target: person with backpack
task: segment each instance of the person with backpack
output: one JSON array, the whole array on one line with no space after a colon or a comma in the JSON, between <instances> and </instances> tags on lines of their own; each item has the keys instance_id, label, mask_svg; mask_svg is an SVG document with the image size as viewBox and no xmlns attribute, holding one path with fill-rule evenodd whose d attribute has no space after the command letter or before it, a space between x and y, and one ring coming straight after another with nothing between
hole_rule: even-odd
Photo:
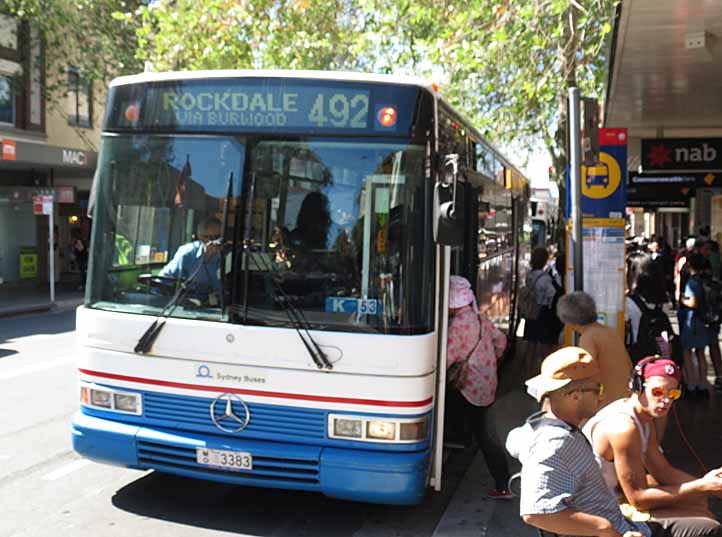
<instances>
[{"instance_id":1,"label":"person with backpack","mask_svg":"<svg viewBox=\"0 0 722 537\"><path fill-rule=\"evenodd\" d=\"M690 254L686 263L690 276L680 295L678 315L680 331L680 339L683 351L683 362L682 366L687 393L692 398L704 397L708 396L709 385L706 379L707 364L705 354L705 347L713 343L714 334L710 324L712 310L710 297L705 301L704 275L706 263L703 255L698 253Z\"/></svg>"},{"instance_id":2,"label":"person with backpack","mask_svg":"<svg viewBox=\"0 0 722 537\"><path fill-rule=\"evenodd\" d=\"M547 265L549 258L548 250L542 246L538 246L532 252L530 261L531 269L526 275L525 286L520 292L519 301L519 313L525 319L524 332L524 339L527 343L524 364L524 371L527 378L536 374L542 358L551 353L559 342L559 335L563 326L556 313L556 304L559 298L563 294L561 285L547 269Z\"/></svg>"},{"instance_id":3,"label":"person with backpack","mask_svg":"<svg viewBox=\"0 0 722 537\"><path fill-rule=\"evenodd\" d=\"M628 292L625 308L625 345L634 364L646 356L657 355L681 362L681 352L675 352L676 338L668 317L661 307L667 298L664 288L664 279L659 266L650 254L643 252L635 252L627 258L627 282Z\"/></svg>"}]
</instances>

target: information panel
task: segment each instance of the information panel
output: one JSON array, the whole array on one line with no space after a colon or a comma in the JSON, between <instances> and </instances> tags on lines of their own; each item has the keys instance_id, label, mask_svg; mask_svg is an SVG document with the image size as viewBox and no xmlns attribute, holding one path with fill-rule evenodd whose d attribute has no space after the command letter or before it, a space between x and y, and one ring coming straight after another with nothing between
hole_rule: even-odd
<instances>
[{"instance_id":1,"label":"information panel","mask_svg":"<svg viewBox=\"0 0 722 537\"><path fill-rule=\"evenodd\" d=\"M598 313L598 321L616 329L624 337L625 279L625 260L624 215L626 200L627 129L599 129L600 161L593 166L582 166L582 214L583 290L594 298ZM567 235L567 289L574 290L574 255L570 231ZM567 188L567 207L571 215L570 188ZM567 330L564 341L571 343L571 334ZM574 223L569 219L569 231Z\"/></svg>"},{"instance_id":2,"label":"information panel","mask_svg":"<svg viewBox=\"0 0 722 537\"><path fill-rule=\"evenodd\" d=\"M227 131L289 130L294 131L332 131L388 133L407 133L417 106L418 88L411 86L330 81L285 79L240 78L213 80L188 80L112 87L110 98L110 111L106 125L107 130Z\"/></svg>"}]
</instances>

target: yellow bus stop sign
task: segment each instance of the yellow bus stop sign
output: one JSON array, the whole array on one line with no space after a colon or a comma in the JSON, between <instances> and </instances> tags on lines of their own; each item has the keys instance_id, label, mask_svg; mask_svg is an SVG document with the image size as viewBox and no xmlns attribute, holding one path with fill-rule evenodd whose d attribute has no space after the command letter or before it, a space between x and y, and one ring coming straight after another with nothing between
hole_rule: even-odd
<instances>
[{"instance_id":1,"label":"yellow bus stop sign","mask_svg":"<svg viewBox=\"0 0 722 537\"><path fill-rule=\"evenodd\" d=\"M616 192L621 183L621 174L620 167L616 159L611 155L605 152L600 152L600 162L593 166L582 166L582 194L587 197L594 199L602 199L610 196Z\"/></svg>"}]
</instances>

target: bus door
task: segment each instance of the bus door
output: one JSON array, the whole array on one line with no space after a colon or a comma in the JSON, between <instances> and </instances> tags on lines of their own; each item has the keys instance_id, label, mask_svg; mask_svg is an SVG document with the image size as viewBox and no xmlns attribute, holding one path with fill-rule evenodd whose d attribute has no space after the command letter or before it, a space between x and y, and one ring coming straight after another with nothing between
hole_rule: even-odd
<instances>
[{"instance_id":1,"label":"bus door","mask_svg":"<svg viewBox=\"0 0 722 537\"><path fill-rule=\"evenodd\" d=\"M476 296L477 279L479 263L478 246L478 200L481 187L476 186L469 183L460 183L458 187L463 187L465 219L463 246L452 249L450 275L457 275L466 278L471 284ZM447 390L445 400L444 441L447 446L453 447L462 447L469 444L471 440L471 432L466 425L463 416L463 404L458 394Z\"/></svg>"},{"instance_id":2,"label":"bus door","mask_svg":"<svg viewBox=\"0 0 722 537\"><path fill-rule=\"evenodd\" d=\"M458 187L462 188L464 223L464 240L462 246L456 247L440 246L440 271L438 295L440 304L447 303L441 298L448 295L449 275L459 275L465 277L471 282L473 289L477 280L478 262L477 232L478 228L478 199L480 195L480 188L467 183L459 183ZM464 423L462 410L463 404L459 398L460 394L449 391L446 386L446 377L443 373L437 375L436 424L433 447L431 483L436 491L441 490L443 463L451 448L463 448L469 443L471 436ZM446 338L448 333L448 312L439 311L439 338ZM438 372L446 371L446 341L439 341L439 351Z\"/></svg>"}]
</instances>

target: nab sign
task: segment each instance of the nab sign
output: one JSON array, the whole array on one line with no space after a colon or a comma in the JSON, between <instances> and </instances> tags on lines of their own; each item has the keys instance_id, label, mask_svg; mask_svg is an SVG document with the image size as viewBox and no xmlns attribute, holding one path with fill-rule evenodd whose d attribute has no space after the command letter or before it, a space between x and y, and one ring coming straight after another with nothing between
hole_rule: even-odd
<instances>
[{"instance_id":1,"label":"nab sign","mask_svg":"<svg viewBox=\"0 0 722 537\"><path fill-rule=\"evenodd\" d=\"M642 139L642 163L644 171L669 170L690 170L707 171L722 170L722 138L663 138L659 139Z\"/></svg>"}]
</instances>

